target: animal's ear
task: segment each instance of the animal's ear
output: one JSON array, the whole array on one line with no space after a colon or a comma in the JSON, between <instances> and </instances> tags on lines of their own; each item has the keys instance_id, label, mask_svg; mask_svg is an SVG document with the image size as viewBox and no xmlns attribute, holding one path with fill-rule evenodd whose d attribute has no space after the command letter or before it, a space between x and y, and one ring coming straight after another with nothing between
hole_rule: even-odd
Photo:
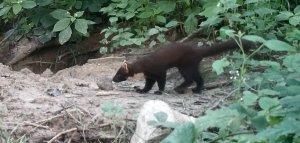
<instances>
[{"instance_id":1,"label":"animal's ear","mask_svg":"<svg viewBox=\"0 0 300 143\"><path fill-rule=\"evenodd\" d=\"M122 67L125 69L126 73L129 73L128 66L126 62L126 60L124 60L123 63Z\"/></svg>"}]
</instances>

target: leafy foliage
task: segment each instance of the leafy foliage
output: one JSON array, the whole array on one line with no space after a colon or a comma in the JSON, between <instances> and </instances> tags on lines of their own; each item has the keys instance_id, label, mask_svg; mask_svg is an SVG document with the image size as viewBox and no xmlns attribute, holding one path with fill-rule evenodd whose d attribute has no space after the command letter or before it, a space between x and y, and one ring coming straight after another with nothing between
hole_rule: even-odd
<instances>
[{"instance_id":1,"label":"leafy foliage","mask_svg":"<svg viewBox=\"0 0 300 143\"><path fill-rule=\"evenodd\" d=\"M188 34L203 26L209 27L201 35L221 39L234 38L239 45L242 38L257 42L257 48L247 53L240 47L242 53L236 53L216 61L213 65L213 69L220 75L229 69L233 81L235 101L214 111L207 111L205 115L198 118L196 123L185 123L179 126L173 123L167 122L167 115L163 113L155 113L156 120L147 122L149 124L169 127L175 130L162 142L259 142L263 143L272 142L300 142L299 123L300 107L298 103L300 99L300 55L299 51L300 41L300 7L297 1L267 0L179 0L172 1L166 0L150 0L146 1L128 0L97 1L93 0L72 0L68 1L48 0L5 0L0 3L0 17L6 25L12 25L12 29L8 32L15 31L21 35L29 34L37 36L43 44L56 36L61 44L81 36L88 36L91 28L96 24L101 23L101 16L106 15L109 26L103 29L104 38L100 42L111 46L98 49L103 54L122 46L129 46L136 45L142 47L147 46L151 47L160 42L166 42L165 33L177 28ZM106 103L101 106L105 116L114 118L122 113L122 107L111 103Z\"/></svg>"},{"instance_id":2,"label":"leafy foliage","mask_svg":"<svg viewBox=\"0 0 300 143\"><path fill-rule=\"evenodd\" d=\"M118 104L116 104L109 102L104 102L101 106L102 111L103 111L105 116L107 117L114 118L119 117L123 112L123 106Z\"/></svg>"},{"instance_id":3,"label":"leafy foliage","mask_svg":"<svg viewBox=\"0 0 300 143\"><path fill-rule=\"evenodd\" d=\"M63 44L71 39L71 37L88 36L88 29L92 24L99 23L100 19L94 17L95 13L99 13L100 7L108 1L106 0L101 1L87 0L74 0L68 1L46 0L5 0L0 3L0 18L4 19L4 20L7 25L11 24L17 27L17 34L22 35L27 34L34 35L39 37L39 41L43 43L47 42L58 34L58 37L60 44Z\"/></svg>"},{"instance_id":4,"label":"leafy foliage","mask_svg":"<svg viewBox=\"0 0 300 143\"><path fill-rule=\"evenodd\" d=\"M229 1L213 0L203 2L203 11L199 12L199 15L207 17L205 21L200 22L200 26L208 26L212 29L216 29L220 26L220 39L229 38L234 38L240 46L240 39L245 39L257 42L257 48L249 52L244 52L243 47L240 47L242 53L235 53L231 56L215 61L212 68L219 74L224 73L226 69L230 69L234 86L236 92L234 93L236 101L213 111L207 111L205 115L198 118L194 124L188 123L181 125L190 124L189 127L177 128L165 139L169 142L174 142L185 139L190 143L199 142L259 142L263 143L272 142L299 142L299 133L300 127L299 122L300 108L298 103L300 96L300 80L299 29L299 25L298 16L300 7L290 1L288 9L285 2L279 1L252 0L240 1L236 0ZM237 30L245 32L234 32Z\"/></svg>"},{"instance_id":5,"label":"leafy foliage","mask_svg":"<svg viewBox=\"0 0 300 143\"><path fill-rule=\"evenodd\" d=\"M121 0L115 0L106 7L102 7L101 11L109 16L109 21L111 26L103 30L102 33L105 33L105 38L100 42L106 44L112 43L112 47L111 51L121 46L125 46L136 45L142 47L145 45L141 43L148 43L148 46L151 47L155 45L159 42L161 43L166 42L164 32L165 32L179 25L183 25L185 32L189 33L194 31L197 27L198 23L198 20L195 15L197 11L193 11L192 9L200 9L196 4L201 4L197 1L184 0L168 1L165 0L153 1ZM184 13L178 13L179 10L184 11Z\"/></svg>"}]
</instances>

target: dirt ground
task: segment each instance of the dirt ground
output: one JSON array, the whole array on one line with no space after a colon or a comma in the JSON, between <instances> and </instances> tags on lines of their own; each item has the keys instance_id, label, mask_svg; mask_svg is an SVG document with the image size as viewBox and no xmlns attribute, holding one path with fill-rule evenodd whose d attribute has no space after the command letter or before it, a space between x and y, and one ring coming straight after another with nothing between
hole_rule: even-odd
<instances>
[{"instance_id":1,"label":"dirt ground","mask_svg":"<svg viewBox=\"0 0 300 143\"><path fill-rule=\"evenodd\" d=\"M108 58L91 60L87 63L81 66L76 66L62 70L54 74L48 70L41 75L32 73L30 70L26 69L19 71L13 71L7 66L0 64L0 135L2 132L2 138L13 138L19 141L22 140L31 143L39 143L51 141L56 142L128 142L134 130L134 124L140 108L146 101L157 99L164 101L176 110L184 114L198 117L206 110L218 104L230 90L229 86L214 88L209 90L205 90L200 94L195 94L189 93L180 95L173 92L174 86L180 84L180 77L175 70L171 70L168 75L165 95L157 95L153 94L154 89L147 94L138 94L133 91L133 86L143 86L144 82L141 74L122 83L112 84L111 80L116 71L122 63L123 58ZM105 102L109 102L124 106L123 114L115 118L109 118L104 116L100 106ZM215 79L214 83L224 79ZM206 85L211 83L209 81Z\"/></svg>"}]
</instances>

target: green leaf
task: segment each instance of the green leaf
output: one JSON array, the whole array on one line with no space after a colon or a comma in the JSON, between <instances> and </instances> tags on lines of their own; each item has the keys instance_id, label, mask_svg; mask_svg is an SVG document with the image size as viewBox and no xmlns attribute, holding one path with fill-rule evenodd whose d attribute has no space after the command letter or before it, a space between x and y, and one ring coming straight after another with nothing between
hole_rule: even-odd
<instances>
[{"instance_id":1,"label":"green leaf","mask_svg":"<svg viewBox=\"0 0 300 143\"><path fill-rule=\"evenodd\" d=\"M22 10L22 6L18 3L16 4L14 4L13 7L13 13L16 15Z\"/></svg>"},{"instance_id":2,"label":"green leaf","mask_svg":"<svg viewBox=\"0 0 300 143\"><path fill-rule=\"evenodd\" d=\"M118 17L110 17L109 19L110 23L114 23L118 21Z\"/></svg>"},{"instance_id":3,"label":"green leaf","mask_svg":"<svg viewBox=\"0 0 300 143\"><path fill-rule=\"evenodd\" d=\"M42 6L46 6L52 3L54 1L52 0L37 0L36 3L37 1L37 5Z\"/></svg>"},{"instance_id":4,"label":"green leaf","mask_svg":"<svg viewBox=\"0 0 300 143\"><path fill-rule=\"evenodd\" d=\"M185 32L190 33L194 32L197 28L198 24L198 22L196 18L192 13L191 16L190 14L186 20L185 19L184 26Z\"/></svg>"},{"instance_id":5,"label":"green leaf","mask_svg":"<svg viewBox=\"0 0 300 143\"><path fill-rule=\"evenodd\" d=\"M211 16L213 17L208 17L208 19L200 24L200 26L210 26L219 24L222 20L219 16Z\"/></svg>"},{"instance_id":6,"label":"green leaf","mask_svg":"<svg viewBox=\"0 0 300 143\"><path fill-rule=\"evenodd\" d=\"M38 39L40 42L44 44L45 43L51 40L52 36L53 36L53 32L49 32L51 31L47 32L39 36Z\"/></svg>"},{"instance_id":7,"label":"green leaf","mask_svg":"<svg viewBox=\"0 0 300 143\"><path fill-rule=\"evenodd\" d=\"M209 110L207 111L205 116L201 116L197 119L195 125L197 130L198 129L199 131L203 131L210 127L216 127L223 128L228 127L233 120L235 121L238 119L240 119L240 114L235 110L231 109L227 107L223 107L223 108L213 111Z\"/></svg>"},{"instance_id":8,"label":"green leaf","mask_svg":"<svg viewBox=\"0 0 300 143\"><path fill-rule=\"evenodd\" d=\"M128 2L127 1L123 2L125 1L121 1L120 3L115 6L122 9L124 9L128 4Z\"/></svg>"},{"instance_id":9,"label":"green leaf","mask_svg":"<svg viewBox=\"0 0 300 143\"><path fill-rule=\"evenodd\" d=\"M281 11L280 14L277 15L276 18L278 21L290 20L288 19L294 15L292 12L288 11Z\"/></svg>"},{"instance_id":10,"label":"green leaf","mask_svg":"<svg viewBox=\"0 0 300 143\"><path fill-rule=\"evenodd\" d=\"M151 121L147 121L147 124L151 126L155 126L159 123L158 122L154 120L149 120Z\"/></svg>"},{"instance_id":11,"label":"green leaf","mask_svg":"<svg viewBox=\"0 0 300 143\"><path fill-rule=\"evenodd\" d=\"M152 28L148 31L148 35L151 36L156 34L159 33L159 30L155 28Z\"/></svg>"},{"instance_id":12,"label":"green leaf","mask_svg":"<svg viewBox=\"0 0 300 143\"><path fill-rule=\"evenodd\" d=\"M255 35L246 35L242 37L242 39L251 40L249 41L264 43L266 40L263 38L259 36Z\"/></svg>"},{"instance_id":13,"label":"green leaf","mask_svg":"<svg viewBox=\"0 0 300 143\"><path fill-rule=\"evenodd\" d=\"M171 21L164 26L168 28L173 27L178 25L178 22L176 21Z\"/></svg>"},{"instance_id":14,"label":"green leaf","mask_svg":"<svg viewBox=\"0 0 300 143\"><path fill-rule=\"evenodd\" d=\"M140 13L138 17L144 19L151 17L153 13L151 12L146 11L141 13Z\"/></svg>"},{"instance_id":15,"label":"green leaf","mask_svg":"<svg viewBox=\"0 0 300 143\"><path fill-rule=\"evenodd\" d=\"M298 71L299 73L300 69L300 53L295 53L297 54L290 55L286 57L283 61L283 65L287 67L289 71Z\"/></svg>"},{"instance_id":16,"label":"green leaf","mask_svg":"<svg viewBox=\"0 0 300 143\"><path fill-rule=\"evenodd\" d=\"M123 105L110 102L103 102L105 103L101 104L101 108L104 113L105 116L108 117L115 117L120 116L123 112Z\"/></svg>"},{"instance_id":17,"label":"green leaf","mask_svg":"<svg viewBox=\"0 0 300 143\"><path fill-rule=\"evenodd\" d=\"M294 111L299 111L300 109L300 105L299 103L300 99L300 95L295 95L297 96L288 96L281 99L280 102L284 108L288 108L290 112L291 110Z\"/></svg>"},{"instance_id":18,"label":"green leaf","mask_svg":"<svg viewBox=\"0 0 300 143\"><path fill-rule=\"evenodd\" d=\"M259 103L258 101L260 107L264 110L269 110L274 107L278 105L279 105L279 100L275 98L263 97L259 99Z\"/></svg>"},{"instance_id":19,"label":"green leaf","mask_svg":"<svg viewBox=\"0 0 300 143\"><path fill-rule=\"evenodd\" d=\"M258 133L256 136L256 140L259 141L267 141L271 143L271 142L275 143L276 142L282 142L278 140L281 139L279 138L285 137L289 135L294 135L292 134L299 133L300 131L300 122L294 119L288 118L287 118L280 123L279 124L269 128L267 128L263 131L259 132Z\"/></svg>"},{"instance_id":20,"label":"green leaf","mask_svg":"<svg viewBox=\"0 0 300 143\"><path fill-rule=\"evenodd\" d=\"M53 32L61 31L65 29L69 26L71 21L70 18L65 18L60 20L54 25Z\"/></svg>"},{"instance_id":21,"label":"green leaf","mask_svg":"<svg viewBox=\"0 0 300 143\"><path fill-rule=\"evenodd\" d=\"M296 51L295 47L292 46L287 43L277 40L269 40L265 42L264 45L268 48L275 51L285 51L294 52Z\"/></svg>"},{"instance_id":22,"label":"green leaf","mask_svg":"<svg viewBox=\"0 0 300 143\"><path fill-rule=\"evenodd\" d=\"M267 66L272 67L278 69L280 69L281 68L280 63L272 61L267 61L261 60L263 61L259 61L259 65L262 66Z\"/></svg>"},{"instance_id":23,"label":"green leaf","mask_svg":"<svg viewBox=\"0 0 300 143\"><path fill-rule=\"evenodd\" d=\"M281 94L277 91L276 91L269 89L261 89L263 90L259 90L258 93L259 96L265 96L266 95L275 96Z\"/></svg>"},{"instance_id":24,"label":"green leaf","mask_svg":"<svg viewBox=\"0 0 300 143\"><path fill-rule=\"evenodd\" d=\"M34 1L29 1L25 0L27 1L22 1L21 5L22 5L23 8L28 9L34 8L36 6L36 2Z\"/></svg>"},{"instance_id":25,"label":"green leaf","mask_svg":"<svg viewBox=\"0 0 300 143\"><path fill-rule=\"evenodd\" d=\"M274 89L275 90L281 93L280 95L287 95L292 96L299 95L300 91L300 86L296 85L293 85L289 86L275 86ZM299 76L298 77L299 79Z\"/></svg>"},{"instance_id":26,"label":"green leaf","mask_svg":"<svg viewBox=\"0 0 300 143\"><path fill-rule=\"evenodd\" d=\"M300 12L300 5L298 5L294 10L295 15L296 14L299 14Z\"/></svg>"},{"instance_id":27,"label":"green leaf","mask_svg":"<svg viewBox=\"0 0 300 143\"><path fill-rule=\"evenodd\" d=\"M228 66L229 66L229 61L225 58L224 58L220 60L216 60L212 65L213 71L214 71L218 74L216 75L219 75L224 72L224 68Z\"/></svg>"},{"instance_id":28,"label":"green leaf","mask_svg":"<svg viewBox=\"0 0 300 143\"><path fill-rule=\"evenodd\" d=\"M166 41L165 36L164 34L160 34L155 38L158 40L160 41L158 42L164 43Z\"/></svg>"},{"instance_id":29,"label":"green leaf","mask_svg":"<svg viewBox=\"0 0 300 143\"><path fill-rule=\"evenodd\" d=\"M108 48L106 47L101 47L99 50L100 54L106 54L108 52Z\"/></svg>"},{"instance_id":30,"label":"green leaf","mask_svg":"<svg viewBox=\"0 0 300 143\"><path fill-rule=\"evenodd\" d=\"M71 18L72 17L68 11L66 10L61 9L57 9L50 13L50 15L54 18L60 20L66 18Z\"/></svg>"},{"instance_id":31,"label":"green leaf","mask_svg":"<svg viewBox=\"0 0 300 143\"><path fill-rule=\"evenodd\" d=\"M52 16L48 15L44 15L46 16L41 17L40 21L44 28L47 28L54 25L56 22L56 18L55 20Z\"/></svg>"},{"instance_id":32,"label":"green leaf","mask_svg":"<svg viewBox=\"0 0 300 143\"><path fill-rule=\"evenodd\" d=\"M150 42L149 47L151 48L157 44L156 41L154 41L154 40Z\"/></svg>"},{"instance_id":33,"label":"green leaf","mask_svg":"<svg viewBox=\"0 0 300 143\"><path fill-rule=\"evenodd\" d=\"M5 7L0 10L0 16L4 16L3 15L8 13L11 8L10 5L9 7Z\"/></svg>"},{"instance_id":34,"label":"green leaf","mask_svg":"<svg viewBox=\"0 0 300 143\"><path fill-rule=\"evenodd\" d=\"M174 1L158 1L157 5L159 6L159 9L165 13L168 13L174 11L176 6L176 2Z\"/></svg>"},{"instance_id":35,"label":"green leaf","mask_svg":"<svg viewBox=\"0 0 300 143\"><path fill-rule=\"evenodd\" d=\"M196 138L196 130L194 124L190 122L187 122L183 124L176 127L174 131L168 136L163 140L162 141L161 143L194 143L194 142Z\"/></svg>"},{"instance_id":36,"label":"green leaf","mask_svg":"<svg viewBox=\"0 0 300 143\"><path fill-rule=\"evenodd\" d=\"M82 34L85 35L87 34L88 25L86 20L84 19L76 19L75 24L75 29Z\"/></svg>"},{"instance_id":37,"label":"green leaf","mask_svg":"<svg viewBox=\"0 0 300 143\"><path fill-rule=\"evenodd\" d=\"M135 16L135 13L131 12L127 12L125 15L125 19L128 20Z\"/></svg>"},{"instance_id":38,"label":"green leaf","mask_svg":"<svg viewBox=\"0 0 300 143\"><path fill-rule=\"evenodd\" d=\"M235 36L235 31L231 29L230 29L227 27L222 27L220 30L220 35L223 39L227 39L225 38L228 36L232 38L236 37Z\"/></svg>"},{"instance_id":39,"label":"green leaf","mask_svg":"<svg viewBox=\"0 0 300 143\"><path fill-rule=\"evenodd\" d=\"M82 16L84 13L84 11L78 11L80 12L76 12L74 15L74 17L79 18L77 17L82 17Z\"/></svg>"},{"instance_id":40,"label":"green leaf","mask_svg":"<svg viewBox=\"0 0 300 143\"><path fill-rule=\"evenodd\" d=\"M289 19L289 23L294 26L295 26L299 25L300 21L300 16L294 16Z\"/></svg>"},{"instance_id":41,"label":"green leaf","mask_svg":"<svg viewBox=\"0 0 300 143\"><path fill-rule=\"evenodd\" d=\"M243 96L244 94L243 99L243 103L247 106L251 106L256 104L258 97L257 95L249 91L245 91L244 93L243 91Z\"/></svg>"},{"instance_id":42,"label":"green leaf","mask_svg":"<svg viewBox=\"0 0 300 143\"><path fill-rule=\"evenodd\" d=\"M130 40L136 45L140 46L142 43L142 42L141 38L131 38Z\"/></svg>"},{"instance_id":43,"label":"green leaf","mask_svg":"<svg viewBox=\"0 0 300 143\"><path fill-rule=\"evenodd\" d=\"M265 7L260 7L254 10L258 15L263 16L269 14L271 14L277 11L277 10L272 9Z\"/></svg>"},{"instance_id":44,"label":"green leaf","mask_svg":"<svg viewBox=\"0 0 300 143\"><path fill-rule=\"evenodd\" d=\"M154 114L154 115L158 122L166 122L168 118L168 115L164 112L158 112Z\"/></svg>"},{"instance_id":45,"label":"green leaf","mask_svg":"<svg viewBox=\"0 0 300 143\"><path fill-rule=\"evenodd\" d=\"M259 0L245 0L244 4L245 3L246 4L255 3L259 2Z\"/></svg>"},{"instance_id":46,"label":"green leaf","mask_svg":"<svg viewBox=\"0 0 300 143\"><path fill-rule=\"evenodd\" d=\"M157 21L162 23L166 23L166 18L163 16L160 15L156 16L156 19Z\"/></svg>"},{"instance_id":47,"label":"green leaf","mask_svg":"<svg viewBox=\"0 0 300 143\"><path fill-rule=\"evenodd\" d=\"M258 116L254 116L253 118L250 118L252 124L256 129L261 130L267 129L265 128L269 125L266 119L265 115L256 115Z\"/></svg>"},{"instance_id":48,"label":"green leaf","mask_svg":"<svg viewBox=\"0 0 300 143\"><path fill-rule=\"evenodd\" d=\"M70 39L72 34L72 30L71 30L70 26L66 27L65 29L59 33L59 43L62 45Z\"/></svg>"},{"instance_id":49,"label":"green leaf","mask_svg":"<svg viewBox=\"0 0 300 143\"><path fill-rule=\"evenodd\" d=\"M209 18L210 17L215 17L222 11L224 10L216 5L212 5L214 6L205 7L205 10L199 14Z\"/></svg>"}]
</instances>

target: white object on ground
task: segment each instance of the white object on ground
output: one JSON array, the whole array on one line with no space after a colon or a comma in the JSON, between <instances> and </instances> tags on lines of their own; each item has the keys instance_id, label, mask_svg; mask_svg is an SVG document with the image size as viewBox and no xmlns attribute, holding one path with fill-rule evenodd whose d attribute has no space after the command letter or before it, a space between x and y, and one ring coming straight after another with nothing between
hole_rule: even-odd
<instances>
[{"instance_id":1,"label":"white object on ground","mask_svg":"<svg viewBox=\"0 0 300 143\"><path fill-rule=\"evenodd\" d=\"M182 114L177 111L172 110L170 106L166 103L162 101L158 100L151 100L146 102L145 102L140 112L137 120L137 124L135 132L132 138L130 143L145 143L147 142L154 137L158 136L162 134L161 130L157 129L155 126L149 125L146 123L149 121L156 120L155 113L162 112L166 113L168 116L167 121L170 122L181 123L189 121L191 122L195 122L195 118L193 117Z\"/></svg>"}]
</instances>

